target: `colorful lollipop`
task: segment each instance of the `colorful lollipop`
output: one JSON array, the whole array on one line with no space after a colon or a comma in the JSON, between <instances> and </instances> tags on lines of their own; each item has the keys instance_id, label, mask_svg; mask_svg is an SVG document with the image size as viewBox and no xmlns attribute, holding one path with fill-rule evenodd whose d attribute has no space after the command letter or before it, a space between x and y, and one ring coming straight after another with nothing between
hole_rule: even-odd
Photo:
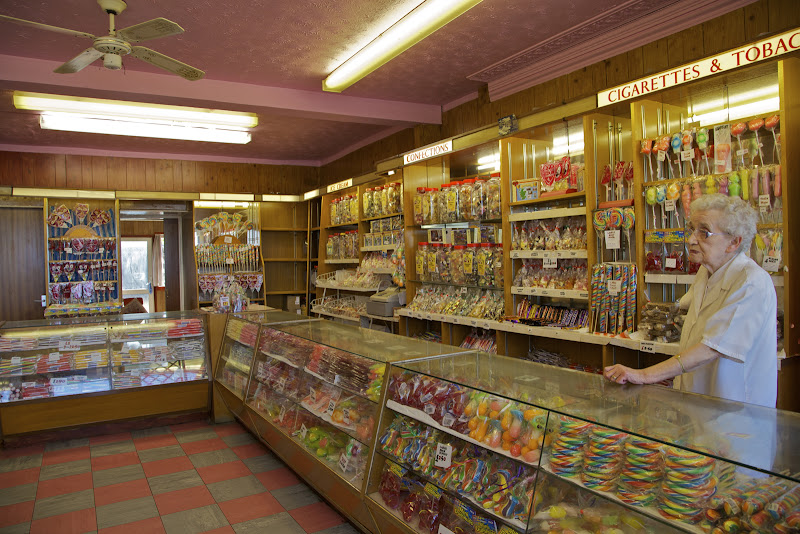
<instances>
[{"instance_id":1,"label":"colorful lollipop","mask_svg":"<svg viewBox=\"0 0 800 534\"><path fill-rule=\"evenodd\" d=\"M772 115L765 120L765 128L771 132L773 136L774 140L774 149L776 153L777 151L778 160L780 160L780 147L777 136L775 132L780 120L780 115ZM775 161L773 158L773 163Z\"/></svg>"},{"instance_id":2,"label":"colorful lollipop","mask_svg":"<svg viewBox=\"0 0 800 534\"><path fill-rule=\"evenodd\" d=\"M667 185L666 192L666 199L674 202L674 207L670 214L670 225L671 223L672 212L674 212L679 226L683 226L680 220L680 216L677 210L678 201L680 197L681 191L680 184L677 182L673 182Z\"/></svg>"},{"instance_id":3,"label":"colorful lollipop","mask_svg":"<svg viewBox=\"0 0 800 534\"><path fill-rule=\"evenodd\" d=\"M595 210L593 214L593 224L600 238L601 243L601 247L604 247L604 233L607 227L608 223L608 212L605 210Z\"/></svg>"},{"instance_id":4,"label":"colorful lollipop","mask_svg":"<svg viewBox=\"0 0 800 534\"><path fill-rule=\"evenodd\" d=\"M613 200L610 196L611 180L612 174L611 165L607 164L604 168L603 173L601 180L601 184L605 186L606 190L606 200Z\"/></svg>"},{"instance_id":5,"label":"colorful lollipop","mask_svg":"<svg viewBox=\"0 0 800 534\"><path fill-rule=\"evenodd\" d=\"M734 171L729 175L728 180L728 192L729 196L741 196L741 190L740 177L738 172Z\"/></svg>"},{"instance_id":6,"label":"colorful lollipop","mask_svg":"<svg viewBox=\"0 0 800 534\"><path fill-rule=\"evenodd\" d=\"M686 182L682 187L681 200L685 218L687 221L690 217L691 210L690 209L690 205L692 200L692 196L690 183Z\"/></svg>"},{"instance_id":7,"label":"colorful lollipop","mask_svg":"<svg viewBox=\"0 0 800 534\"><path fill-rule=\"evenodd\" d=\"M705 194L712 194L717 193L717 184L714 176L708 176L705 182L706 187L705 190Z\"/></svg>"},{"instance_id":8,"label":"colorful lollipop","mask_svg":"<svg viewBox=\"0 0 800 534\"><path fill-rule=\"evenodd\" d=\"M741 122L737 123L731 127L731 132L737 139L739 145L739 149L741 161L741 167L745 167L744 156L745 150L741 140L741 136L747 129L747 123Z\"/></svg>"},{"instance_id":9,"label":"colorful lollipop","mask_svg":"<svg viewBox=\"0 0 800 534\"><path fill-rule=\"evenodd\" d=\"M660 218L662 222L662 227L666 227L666 223L664 222L665 216L664 203L666 199L666 185L660 185L656 187L656 202L659 204L661 213L660 214Z\"/></svg>"},{"instance_id":10,"label":"colorful lollipop","mask_svg":"<svg viewBox=\"0 0 800 534\"><path fill-rule=\"evenodd\" d=\"M628 242L629 257L632 259L632 247L630 239L630 232L634 226L635 222L635 212L633 207L625 207L623 210L623 218L622 227L626 233L626 238Z\"/></svg>"},{"instance_id":11,"label":"colorful lollipop","mask_svg":"<svg viewBox=\"0 0 800 534\"><path fill-rule=\"evenodd\" d=\"M655 212L655 205L657 202L656 197L657 199L656 186L651 186L646 189L645 194L646 203L652 207L652 216L654 228L658 228Z\"/></svg>"},{"instance_id":12,"label":"colorful lollipop","mask_svg":"<svg viewBox=\"0 0 800 534\"><path fill-rule=\"evenodd\" d=\"M688 151L692 150L693 140L693 135L691 130L684 130L682 133L682 146L684 151ZM693 158L689 160L693 175L696 176Z\"/></svg>"},{"instance_id":13,"label":"colorful lollipop","mask_svg":"<svg viewBox=\"0 0 800 534\"><path fill-rule=\"evenodd\" d=\"M649 139L645 139L641 141L641 153L646 155L648 163L649 169L649 179L653 181L653 174L652 161L651 157L653 145L653 140Z\"/></svg>"},{"instance_id":14,"label":"colorful lollipop","mask_svg":"<svg viewBox=\"0 0 800 534\"><path fill-rule=\"evenodd\" d=\"M680 150L682 143L682 135L679 133L674 133L671 139L671 145L674 156L675 154L678 158L678 165L680 173L681 178L683 177L682 168L680 161ZM671 175L672 173L672 162L670 158L669 165Z\"/></svg>"},{"instance_id":15,"label":"colorful lollipop","mask_svg":"<svg viewBox=\"0 0 800 534\"><path fill-rule=\"evenodd\" d=\"M711 173L710 165L709 165L707 152L709 139L708 132L707 128L701 128L697 130L696 137L697 144L703 155L706 163L707 173Z\"/></svg>"},{"instance_id":16,"label":"colorful lollipop","mask_svg":"<svg viewBox=\"0 0 800 534\"><path fill-rule=\"evenodd\" d=\"M754 119L748 122L748 129L755 133L755 147L759 155L759 160L762 165L764 165L763 156L761 149L762 144L761 144L759 139L758 132L764 125L765 121L762 119Z\"/></svg>"}]
</instances>

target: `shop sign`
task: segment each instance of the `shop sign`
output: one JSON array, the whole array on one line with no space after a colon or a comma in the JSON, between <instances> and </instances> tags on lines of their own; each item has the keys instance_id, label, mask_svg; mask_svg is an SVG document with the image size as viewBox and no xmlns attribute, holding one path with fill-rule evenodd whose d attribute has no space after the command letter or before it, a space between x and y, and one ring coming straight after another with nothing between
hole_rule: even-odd
<instances>
[{"instance_id":1,"label":"shop sign","mask_svg":"<svg viewBox=\"0 0 800 534\"><path fill-rule=\"evenodd\" d=\"M638 97L713 75L729 71L740 67L749 65L800 49L800 28L785 33L710 57L621 85L598 93L598 107L601 107Z\"/></svg>"},{"instance_id":2,"label":"shop sign","mask_svg":"<svg viewBox=\"0 0 800 534\"><path fill-rule=\"evenodd\" d=\"M353 183L352 178L327 186L327 193L331 193L334 192L351 187Z\"/></svg>"},{"instance_id":3,"label":"shop sign","mask_svg":"<svg viewBox=\"0 0 800 534\"><path fill-rule=\"evenodd\" d=\"M406 165L421 161L446 154L452 152L452 139L433 145L408 153L404 154L403 159L403 164Z\"/></svg>"}]
</instances>

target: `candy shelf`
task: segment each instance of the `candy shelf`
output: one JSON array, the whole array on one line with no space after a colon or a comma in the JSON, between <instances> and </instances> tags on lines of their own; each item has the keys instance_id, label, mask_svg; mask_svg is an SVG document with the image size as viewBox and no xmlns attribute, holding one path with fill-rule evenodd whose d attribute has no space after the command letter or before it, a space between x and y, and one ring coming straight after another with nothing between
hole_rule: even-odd
<instances>
[{"instance_id":1,"label":"candy shelf","mask_svg":"<svg viewBox=\"0 0 800 534\"><path fill-rule=\"evenodd\" d=\"M562 298L578 300L588 300L589 296L588 291L551 289L534 287L512 286L511 291L512 294Z\"/></svg>"},{"instance_id":2,"label":"candy shelf","mask_svg":"<svg viewBox=\"0 0 800 534\"><path fill-rule=\"evenodd\" d=\"M358 264L360 259L356 258L351 258L349 259L331 259L329 260L327 259L323 262L326 264Z\"/></svg>"},{"instance_id":3,"label":"candy shelf","mask_svg":"<svg viewBox=\"0 0 800 534\"><path fill-rule=\"evenodd\" d=\"M391 244L393 245L366 246L363 246L360 248L361 252L380 251L391 251L396 249L398 245Z\"/></svg>"},{"instance_id":4,"label":"candy shelf","mask_svg":"<svg viewBox=\"0 0 800 534\"><path fill-rule=\"evenodd\" d=\"M586 196L586 191L578 191L576 192L558 195L554 195L523 201L515 201L509 202L509 206L525 206L560 200L569 200L582 198Z\"/></svg>"},{"instance_id":5,"label":"candy shelf","mask_svg":"<svg viewBox=\"0 0 800 534\"><path fill-rule=\"evenodd\" d=\"M743 526L779 523L796 504L800 488L800 461L792 445L800 435L800 415L656 387L621 387L598 376L484 353L463 353L409 362L394 362L389 372L378 433L381 445L373 451L366 491L371 503L392 514L384 500L376 496L384 483L385 466L396 454L382 449L387 445L395 451L413 449L415 439L426 440L440 454L416 455L413 465L399 458L413 472L449 490L456 474L447 466L434 466L434 457L447 461L449 453L436 443L452 446L452 465L486 464L489 471L509 461L528 466L537 473L534 494L522 499L522 510L532 507L530 516L512 514L512 509L490 510L508 522L517 516L523 523L510 522L516 532L537 531L542 520L550 532L568 526L574 529L603 516L607 528L614 526L662 532L707 532L729 520ZM462 499L481 495L486 483L477 482L458 490ZM524 471L511 469L504 487L528 483ZM505 503L510 495L526 495L501 488L493 502ZM721 505L736 497L739 509L731 515ZM473 445L462 449L451 437ZM779 511L769 520L766 508ZM405 424L417 430L404 433Z\"/></svg>"},{"instance_id":6,"label":"candy shelf","mask_svg":"<svg viewBox=\"0 0 800 534\"><path fill-rule=\"evenodd\" d=\"M515 213L510 214L507 220L510 222L547 219L574 216L586 216L586 207L575 207L573 208L559 208L541 209L537 211L531 211ZM557 198L549 198L543 200L552 201L559 200Z\"/></svg>"},{"instance_id":7,"label":"candy shelf","mask_svg":"<svg viewBox=\"0 0 800 534\"><path fill-rule=\"evenodd\" d=\"M553 258L562 259L583 259L588 258L588 251L584 249L577 250L510 250L510 257L513 259Z\"/></svg>"}]
</instances>

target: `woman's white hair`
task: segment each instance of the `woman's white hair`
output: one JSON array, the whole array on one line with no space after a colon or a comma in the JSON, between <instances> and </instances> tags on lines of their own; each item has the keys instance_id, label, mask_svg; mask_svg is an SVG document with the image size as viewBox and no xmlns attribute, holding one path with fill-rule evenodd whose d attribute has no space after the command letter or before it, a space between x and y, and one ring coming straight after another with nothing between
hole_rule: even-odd
<instances>
[{"instance_id":1,"label":"woman's white hair","mask_svg":"<svg viewBox=\"0 0 800 534\"><path fill-rule=\"evenodd\" d=\"M721 216L715 221L719 229L734 237L742 237L742 242L738 250L749 250L757 230L758 214L748 203L736 196L732 197L720 194L710 194L699 197L690 204L691 213L713 211L717 211Z\"/></svg>"}]
</instances>

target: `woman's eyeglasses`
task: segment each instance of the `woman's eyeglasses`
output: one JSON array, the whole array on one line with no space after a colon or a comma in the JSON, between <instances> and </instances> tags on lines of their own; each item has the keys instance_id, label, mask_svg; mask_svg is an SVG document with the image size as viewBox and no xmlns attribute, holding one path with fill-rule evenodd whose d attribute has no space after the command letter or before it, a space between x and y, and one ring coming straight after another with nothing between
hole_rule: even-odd
<instances>
[{"instance_id":1,"label":"woman's eyeglasses","mask_svg":"<svg viewBox=\"0 0 800 534\"><path fill-rule=\"evenodd\" d=\"M695 228L695 226L689 223L686 227L686 231L688 231L690 235L692 234L696 235L698 239L705 240L712 236L717 235L727 235L727 232L712 232L706 229L701 229Z\"/></svg>"}]
</instances>

